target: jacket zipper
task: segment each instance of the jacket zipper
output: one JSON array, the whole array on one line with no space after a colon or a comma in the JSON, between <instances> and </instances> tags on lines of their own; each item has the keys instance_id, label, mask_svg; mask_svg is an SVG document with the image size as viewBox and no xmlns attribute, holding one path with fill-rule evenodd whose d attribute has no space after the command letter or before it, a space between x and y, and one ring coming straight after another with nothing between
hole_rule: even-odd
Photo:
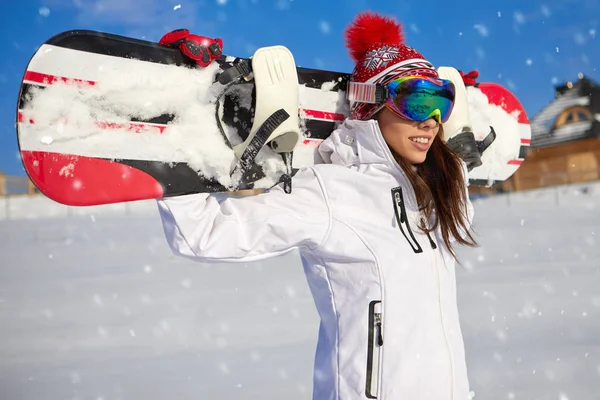
<instances>
[{"instance_id":1,"label":"jacket zipper","mask_svg":"<svg viewBox=\"0 0 600 400\"><path fill-rule=\"evenodd\" d=\"M453 399L454 391L454 376L453 363L450 346L446 333L442 308L440 275L438 265L438 255L435 249L433 240L429 237L432 243L433 255L433 268L435 269L435 273L437 289L437 297L438 309L442 333L443 336L450 369L450 399Z\"/></svg>"},{"instance_id":2,"label":"jacket zipper","mask_svg":"<svg viewBox=\"0 0 600 400\"><path fill-rule=\"evenodd\" d=\"M381 301L374 300L369 303L368 324L367 362L365 394L368 399L376 399L378 395L378 388L380 359L383 343L382 324L381 305Z\"/></svg>"},{"instance_id":3,"label":"jacket zipper","mask_svg":"<svg viewBox=\"0 0 600 400\"><path fill-rule=\"evenodd\" d=\"M403 196L402 187L396 187L391 190L393 201L395 214L397 223L402 233L415 253L419 253L423 252L422 248L414 236L409 223L407 213L405 208ZM403 225L405 225L407 229L409 235L408 237L403 228Z\"/></svg>"}]
</instances>

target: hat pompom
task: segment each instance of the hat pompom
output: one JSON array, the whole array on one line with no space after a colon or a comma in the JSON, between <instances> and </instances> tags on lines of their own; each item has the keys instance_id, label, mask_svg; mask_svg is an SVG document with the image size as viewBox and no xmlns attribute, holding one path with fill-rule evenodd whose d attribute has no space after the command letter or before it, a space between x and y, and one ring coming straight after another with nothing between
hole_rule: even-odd
<instances>
[{"instance_id":1,"label":"hat pompom","mask_svg":"<svg viewBox=\"0 0 600 400\"><path fill-rule=\"evenodd\" d=\"M403 44L404 40L404 36L401 23L392 18L386 17L376 13L370 12L364 12L357 15L354 21L349 25L344 34L346 39L346 45L354 62L361 60L371 45L376 43L399 44Z\"/></svg>"}]
</instances>

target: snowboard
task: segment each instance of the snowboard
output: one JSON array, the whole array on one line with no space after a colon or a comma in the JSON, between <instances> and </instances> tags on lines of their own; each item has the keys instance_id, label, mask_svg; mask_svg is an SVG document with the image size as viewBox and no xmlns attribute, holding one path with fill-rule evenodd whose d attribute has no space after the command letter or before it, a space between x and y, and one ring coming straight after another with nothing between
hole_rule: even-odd
<instances>
[{"instance_id":1,"label":"snowboard","mask_svg":"<svg viewBox=\"0 0 600 400\"><path fill-rule=\"evenodd\" d=\"M257 104L257 81L247 69L253 59L223 55L206 68L201 68L176 49L150 42L96 31L74 30L58 34L41 45L33 55L24 73L19 93L16 127L20 154L26 172L33 183L44 195L57 202L73 206L86 206L170 197L194 193L266 190L279 183L290 184L292 175L301 168L323 162L318 153L318 146L350 114L345 88L351 74L296 66L297 112L291 119L297 118L300 135L292 151L282 152L272 145L247 146L245 154L251 152L239 170L241 155L235 150L250 140ZM531 136L528 118L517 98L500 84L482 82L467 87L476 140L483 140L493 130L497 137L482 155L483 165L471 170L470 185L489 186L507 179L517 170L527 154Z\"/></svg>"}]
</instances>

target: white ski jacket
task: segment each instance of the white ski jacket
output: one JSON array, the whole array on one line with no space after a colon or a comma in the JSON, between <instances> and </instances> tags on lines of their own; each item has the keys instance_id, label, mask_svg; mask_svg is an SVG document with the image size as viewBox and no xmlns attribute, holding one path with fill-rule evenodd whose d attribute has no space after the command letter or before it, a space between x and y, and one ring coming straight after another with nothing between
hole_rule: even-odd
<instances>
[{"instance_id":1,"label":"white ski jacket","mask_svg":"<svg viewBox=\"0 0 600 400\"><path fill-rule=\"evenodd\" d=\"M294 177L292 194L286 194L278 187L268 193L244 198L232 198L219 202L213 196L191 195L159 200L159 209L167 239L174 253L205 262L221 261L244 262L264 259L298 249L321 321L314 365L313 400L381 399L388 400L468 400L469 391L463 341L457 308L455 262L444 245L439 231L429 237L416 227L420 219L413 189L385 143L376 121L346 120L320 147L320 153L327 162L302 170ZM469 201L469 214L472 219L472 208Z\"/></svg>"}]
</instances>

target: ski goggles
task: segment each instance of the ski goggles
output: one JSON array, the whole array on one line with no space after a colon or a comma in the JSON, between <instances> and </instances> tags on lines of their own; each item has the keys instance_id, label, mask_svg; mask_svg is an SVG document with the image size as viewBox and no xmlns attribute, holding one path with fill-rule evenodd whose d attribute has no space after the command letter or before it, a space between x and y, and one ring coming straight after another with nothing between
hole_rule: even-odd
<instances>
[{"instance_id":1,"label":"ski goggles","mask_svg":"<svg viewBox=\"0 0 600 400\"><path fill-rule=\"evenodd\" d=\"M348 86L348 100L358 102L383 105L399 116L407 120L422 122L432 117L440 123L447 122L454 106L455 90L454 84L449 80L419 76L408 76L395 79L386 84L379 84L350 82Z\"/></svg>"}]
</instances>

